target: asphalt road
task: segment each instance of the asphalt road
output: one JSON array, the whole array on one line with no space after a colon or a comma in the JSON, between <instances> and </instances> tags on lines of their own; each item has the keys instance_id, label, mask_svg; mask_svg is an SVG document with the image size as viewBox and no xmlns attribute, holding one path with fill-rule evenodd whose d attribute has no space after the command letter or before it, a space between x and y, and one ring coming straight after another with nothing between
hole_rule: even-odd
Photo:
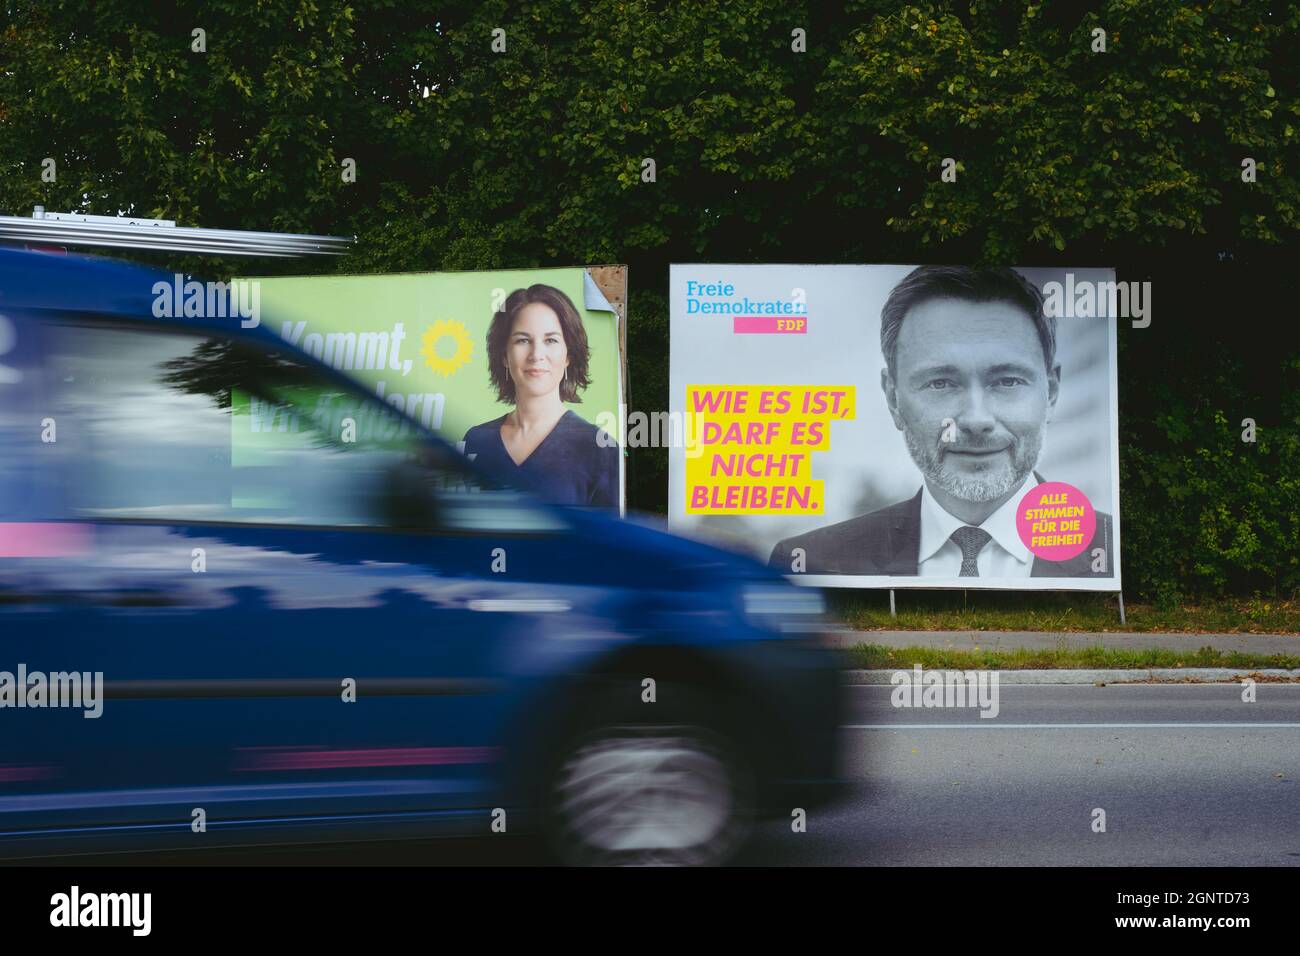
<instances>
[{"instance_id":1,"label":"asphalt road","mask_svg":"<svg viewBox=\"0 0 1300 956\"><path fill-rule=\"evenodd\" d=\"M1300 684L1259 684L1256 703L1244 703L1236 685L1002 685L998 717L983 720L975 710L917 710L891 707L889 686L852 686L843 742L851 789L837 805L809 812L806 832L796 834L784 820L764 824L738 863L751 865L1052 866L1132 865L1207 866L1300 866ZM223 865L482 865L535 863L541 858L533 843L500 837L472 840L355 844L297 849L243 849L83 858L76 863ZM1094 811L1105 810L1105 833L1094 832Z\"/></svg>"},{"instance_id":2,"label":"asphalt road","mask_svg":"<svg viewBox=\"0 0 1300 956\"><path fill-rule=\"evenodd\" d=\"M856 687L845 742L849 774L857 784L849 801L810 815L807 833L792 833L788 824L764 828L744 861L765 864L964 866L1064 865L1275 866L1300 865L1300 684L1259 684L1255 703L1243 703L1238 685L1002 686L998 718L982 720L975 711L895 709L890 703L891 686ZM1093 809L1105 810L1106 833L1093 832Z\"/></svg>"}]
</instances>

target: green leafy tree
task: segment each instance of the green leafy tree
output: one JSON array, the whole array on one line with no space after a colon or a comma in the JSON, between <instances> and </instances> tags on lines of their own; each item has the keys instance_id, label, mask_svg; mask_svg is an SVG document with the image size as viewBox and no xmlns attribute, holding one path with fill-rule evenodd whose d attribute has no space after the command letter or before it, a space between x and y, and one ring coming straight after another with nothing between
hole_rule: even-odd
<instances>
[{"instance_id":1,"label":"green leafy tree","mask_svg":"<svg viewBox=\"0 0 1300 956\"><path fill-rule=\"evenodd\" d=\"M1118 265L1121 279L1151 279L1161 304L1150 330L1120 330L1124 573L1144 594L1170 595L1297 588L1297 440L1300 418L1292 390L1300 340L1290 324L1255 332L1299 293L1293 259L1300 219L1297 137L1300 126L1300 3L1271 0L1105 0L1084 4L999 0L911 3L736 0L684 4L646 0L449 0L197 0L193 2L0 0L0 213L27 214L32 207L176 219L181 225L353 234L358 246L343 260L258 260L257 273L447 270L627 262L630 266L631 408L667 408L667 266L671 261L976 262ZM631 454L629 501L645 509L665 506L666 452L642 449ZM216 276L249 270L248 263L153 255L138 258ZM1233 438L1236 421L1257 417L1263 438L1253 447ZM57 181L41 180L44 158L57 161ZM1256 182L1241 181L1244 158L1256 161ZM956 182L941 181L941 162L955 160ZM356 182L343 181L343 160L355 160ZM205 30L206 52L194 51L194 29Z\"/></svg>"}]
</instances>

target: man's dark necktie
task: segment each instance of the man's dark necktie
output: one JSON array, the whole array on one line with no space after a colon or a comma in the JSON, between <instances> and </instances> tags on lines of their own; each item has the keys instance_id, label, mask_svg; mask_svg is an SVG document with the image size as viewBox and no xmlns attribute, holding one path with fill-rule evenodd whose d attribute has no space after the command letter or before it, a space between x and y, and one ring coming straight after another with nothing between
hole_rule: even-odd
<instances>
[{"instance_id":1,"label":"man's dark necktie","mask_svg":"<svg viewBox=\"0 0 1300 956\"><path fill-rule=\"evenodd\" d=\"M979 576L977 561L978 554L991 537L989 533L980 528L971 526L963 526L952 533L950 539L960 548L962 555L962 560L959 576L964 577L970 577Z\"/></svg>"}]
</instances>

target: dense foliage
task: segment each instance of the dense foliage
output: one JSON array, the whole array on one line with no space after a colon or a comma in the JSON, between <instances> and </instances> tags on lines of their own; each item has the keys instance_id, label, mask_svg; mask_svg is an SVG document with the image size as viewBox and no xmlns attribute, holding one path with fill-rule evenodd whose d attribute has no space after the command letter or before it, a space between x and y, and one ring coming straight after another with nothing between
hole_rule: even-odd
<instances>
[{"instance_id":1,"label":"dense foliage","mask_svg":"<svg viewBox=\"0 0 1300 956\"><path fill-rule=\"evenodd\" d=\"M957 262L1116 264L1123 279L1151 279L1156 305L1151 328L1121 330L1123 558L1130 589L1167 599L1198 593L1294 592L1300 582L1300 338L1294 329L1300 198L1300 3L1259 0L1109 0L1077 4L990 0L915 3L742 0L682 4L644 0L348 0L197 0L193 2L0 0L0 214L27 214L32 207L172 218L186 225L357 234L358 250L342 262L258 264L258 270L394 271L625 262L631 266L630 351L633 408L665 409L667 401L667 263L674 261ZM667 455L640 449L632 453L630 499L636 507L663 508ZM231 264L174 259L171 266L229 273ZM957 183L939 181L942 158L957 159ZM1258 421L1259 442L1241 442L1241 419ZM1257 181L1242 182L1243 158L1256 160ZM56 159L57 181L41 180L44 158ZM645 157L655 159L656 182L640 178ZM357 162L354 184L339 175L346 158ZM505 30L505 52L492 51L495 29ZM203 29L206 52L193 51L195 29ZM1105 30L1106 52L1094 52L1097 28ZM805 31L807 52L796 52L795 29Z\"/></svg>"}]
</instances>

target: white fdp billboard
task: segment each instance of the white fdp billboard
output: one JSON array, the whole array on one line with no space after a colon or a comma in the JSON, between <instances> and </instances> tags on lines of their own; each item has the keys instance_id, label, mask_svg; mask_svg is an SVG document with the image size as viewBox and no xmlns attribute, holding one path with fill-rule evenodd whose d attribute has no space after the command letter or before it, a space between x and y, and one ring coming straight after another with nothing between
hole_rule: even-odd
<instances>
[{"instance_id":1,"label":"white fdp billboard","mask_svg":"<svg viewBox=\"0 0 1300 956\"><path fill-rule=\"evenodd\" d=\"M1141 315L1141 291L1115 282L1113 270L870 265L674 265L671 270L670 405L687 438L670 450L669 516L674 529L748 549L794 579L816 586L946 587L1120 590L1116 362L1117 315Z\"/></svg>"}]
</instances>

